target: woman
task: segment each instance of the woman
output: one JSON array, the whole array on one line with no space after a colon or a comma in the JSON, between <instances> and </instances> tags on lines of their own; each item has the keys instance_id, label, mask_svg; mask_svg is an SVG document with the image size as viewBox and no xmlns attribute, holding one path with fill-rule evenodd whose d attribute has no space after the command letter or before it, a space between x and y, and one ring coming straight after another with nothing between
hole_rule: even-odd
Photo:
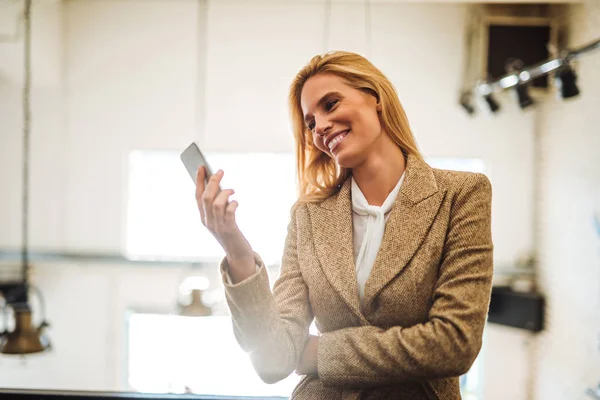
<instances>
[{"instance_id":1,"label":"woman","mask_svg":"<svg viewBox=\"0 0 600 400\"><path fill-rule=\"evenodd\" d=\"M423 161L395 91L388 79L365 58L349 52L335 52L313 58L295 77L289 97L296 144L300 198L292 210L280 274L271 292L266 269L235 223L236 201L227 201L233 190L217 191L224 171L217 172L204 187L204 169L198 171L196 196L202 221L219 241L227 254L221 265L227 301L231 311L236 339L249 354L256 371L266 383L278 382L295 370L304 376L292 395L292 399L460 399L458 376L468 371L479 351L490 298L492 272L491 189L488 179L480 174L433 169ZM313 317L320 334L317 338L308 334Z\"/></svg>"}]
</instances>

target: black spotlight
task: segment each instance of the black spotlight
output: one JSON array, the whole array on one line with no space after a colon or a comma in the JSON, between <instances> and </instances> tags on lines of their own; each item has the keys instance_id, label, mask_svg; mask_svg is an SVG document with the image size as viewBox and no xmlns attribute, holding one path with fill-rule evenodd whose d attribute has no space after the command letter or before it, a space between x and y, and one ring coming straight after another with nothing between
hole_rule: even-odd
<instances>
[{"instance_id":1,"label":"black spotlight","mask_svg":"<svg viewBox=\"0 0 600 400\"><path fill-rule=\"evenodd\" d=\"M534 104L534 102L530 95L529 96L528 87L525 85L518 85L515 90L519 104L522 110Z\"/></svg>"},{"instance_id":2,"label":"black spotlight","mask_svg":"<svg viewBox=\"0 0 600 400\"><path fill-rule=\"evenodd\" d=\"M499 103L493 98L492 94L488 94L483 96L491 112L496 113L500 108Z\"/></svg>"},{"instance_id":3,"label":"black spotlight","mask_svg":"<svg viewBox=\"0 0 600 400\"><path fill-rule=\"evenodd\" d=\"M560 91L562 99L565 99L577 96L580 92L576 84L577 76L573 70L570 66L566 66L566 67L559 70L555 73L555 82L557 86Z\"/></svg>"}]
</instances>

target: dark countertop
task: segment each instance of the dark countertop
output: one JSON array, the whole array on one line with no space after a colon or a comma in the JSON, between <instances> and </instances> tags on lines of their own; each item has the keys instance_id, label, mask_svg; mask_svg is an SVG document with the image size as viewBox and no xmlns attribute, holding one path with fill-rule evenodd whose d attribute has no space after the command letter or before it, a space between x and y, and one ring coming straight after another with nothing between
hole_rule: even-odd
<instances>
[{"instance_id":1,"label":"dark countertop","mask_svg":"<svg viewBox=\"0 0 600 400\"><path fill-rule=\"evenodd\" d=\"M121 399L144 400L228 400L256 400L260 398L255 397L207 395L185 394L156 394L129 392L112 392L53 390L8 389L0 389L0 398L13 399L17 400L20 399L66 399L70 400L81 399L92 399L96 400ZM260 399L271 400L283 400L287 398L283 397L261 397Z\"/></svg>"}]
</instances>

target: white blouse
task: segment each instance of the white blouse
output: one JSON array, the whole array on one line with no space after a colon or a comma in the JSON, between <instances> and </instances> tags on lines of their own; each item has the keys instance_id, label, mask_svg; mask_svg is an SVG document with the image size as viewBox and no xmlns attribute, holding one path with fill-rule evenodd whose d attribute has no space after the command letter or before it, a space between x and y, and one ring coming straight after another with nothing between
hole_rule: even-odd
<instances>
[{"instance_id":1,"label":"white blouse","mask_svg":"<svg viewBox=\"0 0 600 400\"><path fill-rule=\"evenodd\" d=\"M404 178L404 172L397 184L387 197L383 204L380 206L369 205L362 192L352 176L352 185L351 189L353 217L353 240L355 268L358 286L358 292L361 305L363 300L365 285L368 278L371 272L381 245L382 243L386 224L389 218L392 207L399 192Z\"/></svg>"}]
</instances>

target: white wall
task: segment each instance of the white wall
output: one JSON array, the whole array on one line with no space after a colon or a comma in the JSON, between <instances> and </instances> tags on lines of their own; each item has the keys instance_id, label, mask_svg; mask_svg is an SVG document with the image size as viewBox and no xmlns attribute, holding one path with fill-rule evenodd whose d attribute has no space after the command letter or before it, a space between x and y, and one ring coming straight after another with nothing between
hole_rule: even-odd
<instances>
[{"instance_id":1,"label":"white wall","mask_svg":"<svg viewBox=\"0 0 600 400\"><path fill-rule=\"evenodd\" d=\"M196 130L195 119L198 31L198 3L191 1L140 1L71 1L66 3L65 37L66 67L65 83L67 92L67 126L66 155L68 167L67 178L68 185L64 199L67 209L65 243L68 248L82 249L118 250L122 248L124 235L124 206L126 199L126 158L131 150L137 148L180 148L192 139Z\"/></svg>"},{"instance_id":2,"label":"white wall","mask_svg":"<svg viewBox=\"0 0 600 400\"><path fill-rule=\"evenodd\" d=\"M32 65L33 71L32 94L32 131L31 156L34 161L31 179L31 197L38 200L31 203L31 219L37 223L31 233L31 240L40 245L52 247L62 244L62 226L64 222L64 206L61 194L63 188L64 128L65 100L62 88L63 68L63 48L60 35L62 28L62 7L60 3L43 2L36 5L32 18ZM2 195L0 199L0 219L2 226L0 230L0 247L20 245L21 186L22 136L22 102L21 97L23 58L22 33L15 41L0 41L0 174L2 182ZM11 2L1 8L2 20L0 34L14 35L18 31L16 20L20 7L19 2Z\"/></svg>"},{"instance_id":3,"label":"white wall","mask_svg":"<svg viewBox=\"0 0 600 400\"><path fill-rule=\"evenodd\" d=\"M577 71L581 96L564 102L551 98L543 107L541 154L545 163L541 172L542 192L541 217L539 229L541 236L540 282L548 301L547 328L540 338L535 362L534 399L573 399L584 398L582 394L586 387L596 387L600 382L600 237L594 230L593 216L600 217L600 115L597 108L600 103L600 54L596 52L579 60ZM571 16L571 46L580 46L600 37L600 1L586 1L583 5L576 7Z\"/></svg>"},{"instance_id":4,"label":"white wall","mask_svg":"<svg viewBox=\"0 0 600 400\"><path fill-rule=\"evenodd\" d=\"M324 2L251 2L219 0L207 4L188 0L72 0L63 2L37 2L34 8L34 80L31 230L34 247L84 251L120 251L123 246L127 180L126 156L134 148L180 149L195 138L208 150L252 150L291 151L292 141L287 118L286 90L293 75L310 57L326 48L365 52L395 83L425 156L475 156L484 160L494 187L493 225L497 264L508 264L532 246L532 165L534 114L521 112L507 100L502 115L469 119L456 104L462 69L466 6L457 4L372 4L371 48L364 36L363 5L333 2L328 43L324 43ZM34 278L46 295L56 350L53 355L32 358L24 368L5 358L0 358L0 386L88 389L126 389L123 355L125 351L124 322L126 308L140 306L167 308L173 306L176 285L188 271L176 268L76 265L38 265ZM0 43L0 182L5 191L0 198L0 248L17 247L20 239L20 105L19 101L21 44ZM488 348L503 347L503 365L522 365L524 370L504 368L498 377L495 364L486 363L486 399L525 398L503 396L507 393L525 393L523 344L527 337L521 333L489 327ZM80 333L83 329L91 335L85 341ZM517 382L507 389L506 379Z\"/></svg>"}]
</instances>

